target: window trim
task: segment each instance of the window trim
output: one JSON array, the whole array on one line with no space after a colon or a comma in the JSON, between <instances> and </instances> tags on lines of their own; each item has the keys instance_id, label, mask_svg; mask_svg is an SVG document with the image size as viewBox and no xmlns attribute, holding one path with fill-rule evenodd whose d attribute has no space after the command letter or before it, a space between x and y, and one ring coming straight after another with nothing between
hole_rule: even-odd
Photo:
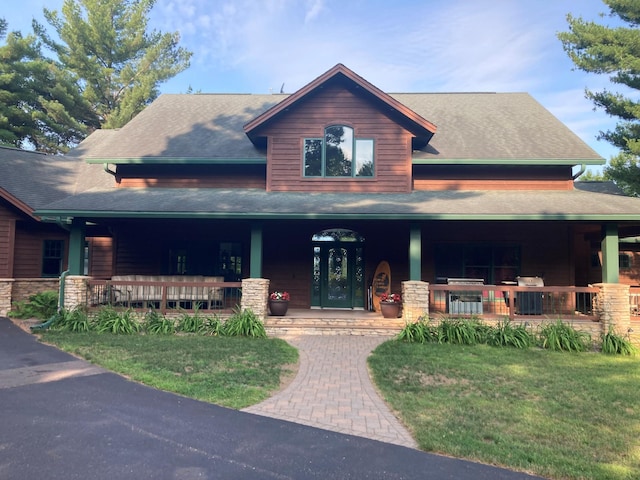
<instances>
[{"instance_id":1,"label":"window trim","mask_svg":"<svg viewBox=\"0 0 640 480\"><path fill-rule=\"evenodd\" d=\"M62 239L43 239L42 248L41 275L44 278L56 278L60 276L63 270L64 265L65 251L65 241ZM48 260L58 260L58 273L45 273L45 262ZM47 255L47 246L48 242L55 242L59 247L59 256L53 256Z\"/></svg>"},{"instance_id":2,"label":"window trim","mask_svg":"<svg viewBox=\"0 0 640 480\"><path fill-rule=\"evenodd\" d=\"M374 137L357 137L355 127L345 123L332 123L325 126L323 130L324 134L322 137L304 137L302 143L302 177L305 179L321 179L344 180L371 180L375 178L375 160L376 142ZM347 176L331 176L326 173L327 160L326 155L326 131L332 127L339 127L348 128L353 132L352 136L351 149L352 154L351 163L351 175ZM371 151L372 175L358 175L357 164L358 153L357 148L358 142L371 142ZM320 170L320 175L311 175L307 174L307 158L306 153L307 142L321 141Z\"/></svg>"}]
</instances>

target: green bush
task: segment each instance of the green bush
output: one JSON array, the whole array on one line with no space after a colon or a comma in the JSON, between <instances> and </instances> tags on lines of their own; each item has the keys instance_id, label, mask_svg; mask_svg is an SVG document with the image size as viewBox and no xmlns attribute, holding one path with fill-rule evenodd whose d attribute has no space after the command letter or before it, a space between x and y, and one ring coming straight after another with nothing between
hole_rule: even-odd
<instances>
[{"instance_id":1,"label":"green bush","mask_svg":"<svg viewBox=\"0 0 640 480\"><path fill-rule=\"evenodd\" d=\"M530 347L534 342L534 337L532 333L530 333L524 325L513 326L508 319L504 323L500 323L495 327L490 328L486 337L486 343L492 346L507 346L524 349Z\"/></svg>"},{"instance_id":2,"label":"green bush","mask_svg":"<svg viewBox=\"0 0 640 480\"><path fill-rule=\"evenodd\" d=\"M266 338L267 336L263 322L250 310L247 309L243 311L236 310L232 316L228 318L222 327L222 334L226 336L243 336L261 338Z\"/></svg>"},{"instance_id":3,"label":"green bush","mask_svg":"<svg viewBox=\"0 0 640 480\"><path fill-rule=\"evenodd\" d=\"M605 354L626 355L631 356L637 353L636 347L626 338L617 334L610 328L608 332L601 337L601 351Z\"/></svg>"},{"instance_id":4,"label":"green bush","mask_svg":"<svg viewBox=\"0 0 640 480\"><path fill-rule=\"evenodd\" d=\"M146 332L152 334L173 334L177 331L173 320L167 318L154 310L147 313L144 318L143 327Z\"/></svg>"},{"instance_id":5,"label":"green bush","mask_svg":"<svg viewBox=\"0 0 640 480\"><path fill-rule=\"evenodd\" d=\"M214 315L215 316L206 318L205 323L203 334L213 336L217 336L222 334L223 323L221 321L218 317Z\"/></svg>"},{"instance_id":6,"label":"green bush","mask_svg":"<svg viewBox=\"0 0 640 480\"><path fill-rule=\"evenodd\" d=\"M55 318L50 328L56 330L74 332L87 332L93 329L85 307L78 306L71 310L62 310L55 315Z\"/></svg>"},{"instance_id":7,"label":"green bush","mask_svg":"<svg viewBox=\"0 0 640 480\"><path fill-rule=\"evenodd\" d=\"M95 320L95 328L97 332L102 333L125 334L131 334L139 332L140 326L132 310L127 310L123 312L119 312L108 305L107 307L103 307L99 310Z\"/></svg>"},{"instance_id":8,"label":"green bush","mask_svg":"<svg viewBox=\"0 0 640 480\"><path fill-rule=\"evenodd\" d=\"M181 316L178 322L177 330L183 333L193 333L197 334L204 333L205 329L206 329L205 318L198 314L197 310L193 315L185 313Z\"/></svg>"},{"instance_id":9,"label":"green bush","mask_svg":"<svg viewBox=\"0 0 640 480\"><path fill-rule=\"evenodd\" d=\"M8 314L10 317L24 319L34 318L44 320L50 319L57 312L58 306L58 292L54 291L45 291L30 296L28 301L21 301L13 303L13 308Z\"/></svg>"},{"instance_id":10,"label":"green bush","mask_svg":"<svg viewBox=\"0 0 640 480\"><path fill-rule=\"evenodd\" d=\"M556 351L582 352L588 350L591 345L591 337L587 333L578 331L569 325L564 323L560 319L557 322L544 325L541 329L539 335L540 347Z\"/></svg>"},{"instance_id":11,"label":"green bush","mask_svg":"<svg viewBox=\"0 0 640 480\"><path fill-rule=\"evenodd\" d=\"M410 343L425 343L433 341L435 334L434 327L429 324L428 320L425 320L421 317L417 322L407 323L397 336L398 340Z\"/></svg>"},{"instance_id":12,"label":"green bush","mask_svg":"<svg viewBox=\"0 0 640 480\"><path fill-rule=\"evenodd\" d=\"M470 345L477 344L480 336L477 328L478 322L459 319L445 319L441 321L436 330L436 338L438 343L444 343Z\"/></svg>"}]
</instances>

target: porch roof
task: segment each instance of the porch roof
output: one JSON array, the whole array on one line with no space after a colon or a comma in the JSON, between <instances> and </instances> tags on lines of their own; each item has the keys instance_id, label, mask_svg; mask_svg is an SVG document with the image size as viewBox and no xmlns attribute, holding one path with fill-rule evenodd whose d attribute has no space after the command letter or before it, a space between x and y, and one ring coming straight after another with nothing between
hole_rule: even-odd
<instances>
[{"instance_id":1,"label":"porch roof","mask_svg":"<svg viewBox=\"0 0 640 480\"><path fill-rule=\"evenodd\" d=\"M176 189L160 188L94 189L60 200L35 213L45 217L124 218L175 218L228 219L233 218L254 219L344 219L415 220L549 220L586 221L640 221L640 199L622 195L606 183L577 182L575 190L549 191L419 191L389 194L267 192L255 189L215 189L193 188Z\"/></svg>"}]
</instances>

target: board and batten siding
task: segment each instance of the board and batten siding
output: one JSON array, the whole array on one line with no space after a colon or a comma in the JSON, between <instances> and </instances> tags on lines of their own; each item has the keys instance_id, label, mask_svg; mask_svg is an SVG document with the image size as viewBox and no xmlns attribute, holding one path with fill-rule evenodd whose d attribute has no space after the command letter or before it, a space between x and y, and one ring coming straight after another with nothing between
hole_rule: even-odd
<instances>
[{"instance_id":1,"label":"board and batten siding","mask_svg":"<svg viewBox=\"0 0 640 480\"><path fill-rule=\"evenodd\" d=\"M329 86L303 100L301 104L293 107L278 119L264 128L259 134L268 136L267 163L267 191L342 192L411 192L411 133L382 113L373 103L359 97L350 91L336 86ZM304 138L323 138L324 128L331 125L344 125L354 128L355 139L374 139L374 176L355 178L305 178L302 171Z\"/></svg>"}]
</instances>

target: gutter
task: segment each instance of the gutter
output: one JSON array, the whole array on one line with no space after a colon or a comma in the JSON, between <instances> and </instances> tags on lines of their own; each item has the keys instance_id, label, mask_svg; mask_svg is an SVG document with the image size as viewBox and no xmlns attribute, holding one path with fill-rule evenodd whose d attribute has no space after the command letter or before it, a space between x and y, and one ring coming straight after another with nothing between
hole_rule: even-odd
<instances>
[{"instance_id":1,"label":"gutter","mask_svg":"<svg viewBox=\"0 0 640 480\"><path fill-rule=\"evenodd\" d=\"M56 313L49 319L43 323L31 326L30 328L32 332L37 331L48 329L59 317L64 308L64 303L65 281L66 277L69 273L69 269L61 273L59 280L59 288L58 309Z\"/></svg>"},{"instance_id":2,"label":"gutter","mask_svg":"<svg viewBox=\"0 0 640 480\"><path fill-rule=\"evenodd\" d=\"M582 163L579 170L572 178L574 181L586 171L586 164L584 163Z\"/></svg>"}]
</instances>

